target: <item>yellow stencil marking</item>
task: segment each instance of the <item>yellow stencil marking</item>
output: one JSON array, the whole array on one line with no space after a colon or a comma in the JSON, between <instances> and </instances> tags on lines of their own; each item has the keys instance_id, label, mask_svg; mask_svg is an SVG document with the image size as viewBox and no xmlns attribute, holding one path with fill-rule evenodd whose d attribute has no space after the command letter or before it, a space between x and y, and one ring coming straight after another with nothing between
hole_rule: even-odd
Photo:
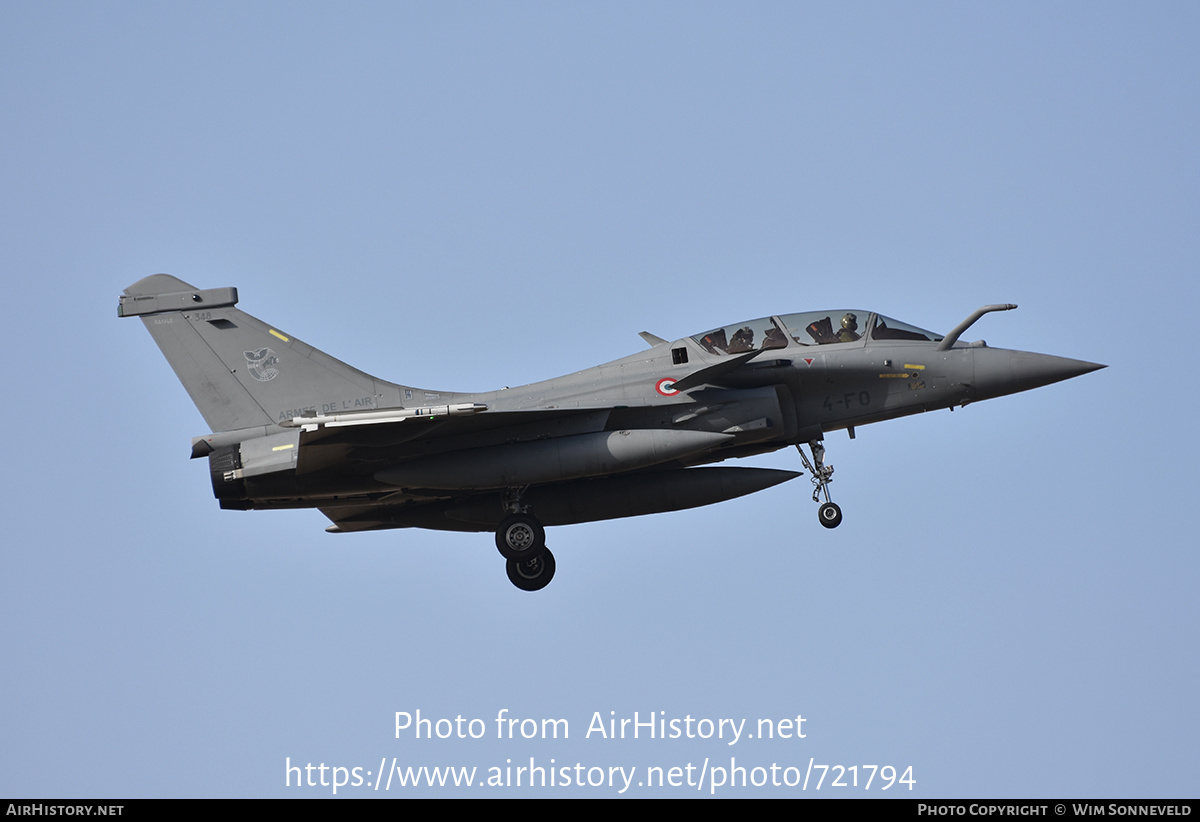
<instances>
[{"instance_id":1,"label":"yellow stencil marking","mask_svg":"<svg viewBox=\"0 0 1200 822\"><path fill-rule=\"evenodd\" d=\"M285 342L289 341L288 337L273 329L269 329L270 334Z\"/></svg>"}]
</instances>

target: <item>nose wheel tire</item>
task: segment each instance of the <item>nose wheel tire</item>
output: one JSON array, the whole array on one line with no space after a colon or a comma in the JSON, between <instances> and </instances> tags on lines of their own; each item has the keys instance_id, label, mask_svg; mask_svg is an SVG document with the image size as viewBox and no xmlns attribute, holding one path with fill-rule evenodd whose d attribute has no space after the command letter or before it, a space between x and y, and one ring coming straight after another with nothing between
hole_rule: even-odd
<instances>
[{"instance_id":1,"label":"nose wheel tire","mask_svg":"<svg viewBox=\"0 0 1200 822\"><path fill-rule=\"evenodd\" d=\"M525 560L508 560L506 564L506 570L509 580L518 588L525 591L537 591L547 586L553 578L556 568L555 558L550 550L543 547L539 554Z\"/></svg>"},{"instance_id":2,"label":"nose wheel tire","mask_svg":"<svg viewBox=\"0 0 1200 822\"><path fill-rule=\"evenodd\" d=\"M818 514L820 522L824 527L832 529L837 527L842 521L842 512L837 504L830 502L826 502L820 506Z\"/></svg>"},{"instance_id":3,"label":"nose wheel tire","mask_svg":"<svg viewBox=\"0 0 1200 822\"><path fill-rule=\"evenodd\" d=\"M545 550L545 530L535 517L526 514L514 514L505 518L496 531L496 544L499 551L507 560L518 561L525 561L537 556Z\"/></svg>"}]
</instances>

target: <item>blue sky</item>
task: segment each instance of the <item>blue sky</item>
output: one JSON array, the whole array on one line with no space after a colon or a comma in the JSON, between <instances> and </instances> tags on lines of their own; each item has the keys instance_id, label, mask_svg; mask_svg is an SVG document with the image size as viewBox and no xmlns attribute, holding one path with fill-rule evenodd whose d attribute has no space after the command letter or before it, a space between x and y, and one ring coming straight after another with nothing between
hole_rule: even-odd
<instances>
[{"instance_id":1,"label":"blue sky","mask_svg":"<svg viewBox=\"0 0 1200 822\"><path fill-rule=\"evenodd\" d=\"M8 308L3 330L10 394L4 477L6 595L0 603L0 796L329 796L331 787L287 787L286 763L378 770L380 761L416 766L499 767L702 767L911 766L915 789L720 787L717 796L1196 796L1197 679L1193 340L1200 254L1197 141L1199 11L1190 3L554 4L78 3L7 4L0 14L0 230ZM205 425L142 327L114 316L121 289L161 270L203 287L238 286L242 308L379 377L435 389L486 390L555 376L641 350L641 329L672 339L759 315L853 306L944 332L982 303L1016 302L1020 310L986 317L967 334L992 344L1108 363L1109 369L1033 392L834 435L826 442L845 523L828 533L818 525L805 480L700 510L550 530L559 575L537 596L512 589L489 536L409 531L331 537L319 512L221 512L188 443ZM804 719L805 739L598 739L590 720L635 714L679 719ZM338 796L614 796L603 787L341 788ZM484 739L396 739L396 711L485 721ZM511 717L568 720L570 739L495 739L498 712ZM633 785L626 796L707 796L711 788ZM746 464L798 469L797 455L783 451Z\"/></svg>"}]
</instances>

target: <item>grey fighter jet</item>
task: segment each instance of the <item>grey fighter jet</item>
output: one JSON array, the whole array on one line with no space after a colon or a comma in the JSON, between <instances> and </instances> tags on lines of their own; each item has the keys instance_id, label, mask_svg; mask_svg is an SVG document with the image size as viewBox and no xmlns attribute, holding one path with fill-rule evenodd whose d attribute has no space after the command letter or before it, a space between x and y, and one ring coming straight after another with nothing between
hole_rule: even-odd
<instances>
[{"instance_id":1,"label":"grey fighter jet","mask_svg":"<svg viewBox=\"0 0 1200 822\"><path fill-rule=\"evenodd\" d=\"M545 588L555 573L555 557L546 547L544 527L687 509L739 497L802 476L797 472L759 468L697 467L795 446L810 476L821 525L838 526L843 515L828 493L834 467L823 460L825 434L908 415L1019 392L1087 373L1104 366L1084 361L958 342L961 334L985 313L1017 307L993 304L979 309L944 336L865 310L816 311L772 316L719 328L671 342L642 331L649 350L563 377L516 388L478 393L434 391L388 382L368 375L237 309L236 288L201 289L159 273L134 283L119 300L118 316L141 318L213 432L192 440L192 458L207 457L215 496L223 509L319 508L332 522L331 533L408 527L494 533L511 582L524 591Z\"/></svg>"}]
</instances>

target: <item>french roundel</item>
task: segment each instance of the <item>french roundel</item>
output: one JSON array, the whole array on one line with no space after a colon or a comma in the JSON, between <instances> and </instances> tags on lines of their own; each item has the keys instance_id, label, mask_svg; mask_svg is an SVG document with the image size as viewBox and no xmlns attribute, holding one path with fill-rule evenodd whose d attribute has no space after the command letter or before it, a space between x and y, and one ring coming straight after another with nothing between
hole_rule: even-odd
<instances>
[{"instance_id":1,"label":"french roundel","mask_svg":"<svg viewBox=\"0 0 1200 822\"><path fill-rule=\"evenodd\" d=\"M667 396L672 396L678 394L679 392L673 388L675 380L668 378L662 378L656 384L655 389L660 395Z\"/></svg>"}]
</instances>

